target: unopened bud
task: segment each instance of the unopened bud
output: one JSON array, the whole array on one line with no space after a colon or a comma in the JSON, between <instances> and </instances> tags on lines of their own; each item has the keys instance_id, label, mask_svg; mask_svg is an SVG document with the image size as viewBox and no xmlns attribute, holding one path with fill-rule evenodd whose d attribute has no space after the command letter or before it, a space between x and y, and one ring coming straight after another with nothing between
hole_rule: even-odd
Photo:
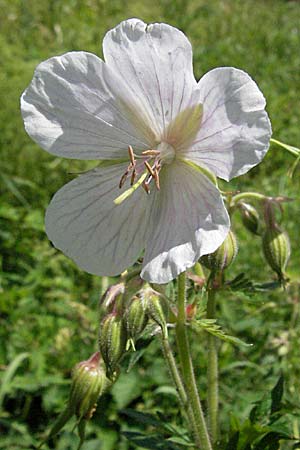
<instances>
[{"instance_id":1,"label":"unopened bud","mask_svg":"<svg viewBox=\"0 0 300 450\"><path fill-rule=\"evenodd\" d=\"M259 232L260 220L258 212L252 205L245 203L241 203L239 206L241 211L242 221L246 229L254 234L258 235L260 234Z\"/></svg>"},{"instance_id":2,"label":"unopened bud","mask_svg":"<svg viewBox=\"0 0 300 450\"><path fill-rule=\"evenodd\" d=\"M192 319L196 316L197 312L197 304L195 303L191 303L186 306L186 316L187 320L191 320Z\"/></svg>"},{"instance_id":3,"label":"unopened bud","mask_svg":"<svg viewBox=\"0 0 300 450\"><path fill-rule=\"evenodd\" d=\"M123 283L119 283L109 287L100 299L99 304L100 315L102 318L105 314L118 311L122 307L121 302L122 304L122 298L125 291L125 284Z\"/></svg>"},{"instance_id":4,"label":"unopened bud","mask_svg":"<svg viewBox=\"0 0 300 450\"><path fill-rule=\"evenodd\" d=\"M137 337L142 333L146 326L148 321L148 317L146 313L146 309L145 304L142 298L135 296L131 300L125 312L124 320L126 325L127 337L132 345L134 350L134 342Z\"/></svg>"},{"instance_id":5,"label":"unopened bud","mask_svg":"<svg viewBox=\"0 0 300 450\"><path fill-rule=\"evenodd\" d=\"M167 302L161 294L155 291L151 288L147 288L142 291L142 297L146 304L147 312L150 318L156 322L161 328L164 337L167 337L167 320L169 309Z\"/></svg>"},{"instance_id":6,"label":"unopened bud","mask_svg":"<svg viewBox=\"0 0 300 450\"><path fill-rule=\"evenodd\" d=\"M201 257L200 262L211 271L222 271L226 269L234 260L237 254L238 248L237 242L234 233L230 230L226 238L220 247L214 252L210 254Z\"/></svg>"},{"instance_id":7,"label":"unopened bud","mask_svg":"<svg viewBox=\"0 0 300 450\"><path fill-rule=\"evenodd\" d=\"M125 351L127 338L126 337L126 330L122 318L115 313L111 313L106 315L101 322L99 332L99 348L103 359L106 365L108 378L112 379L115 372L117 368L119 362Z\"/></svg>"},{"instance_id":8,"label":"unopened bud","mask_svg":"<svg viewBox=\"0 0 300 450\"><path fill-rule=\"evenodd\" d=\"M284 272L288 262L290 255L290 243L289 238L286 232L283 231L275 224L267 228L263 236L262 243L263 241L263 249L264 255L269 265L274 271L278 276L280 280L284 280Z\"/></svg>"},{"instance_id":9,"label":"unopened bud","mask_svg":"<svg viewBox=\"0 0 300 450\"><path fill-rule=\"evenodd\" d=\"M97 400L107 386L107 381L105 371L100 363L100 352L96 352L89 359L78 364L74 367L72 375L72 383L69 401L69 405L71 409L79 419L80 418L90 419L96 407Z\"/></svg>"}]
</instances>

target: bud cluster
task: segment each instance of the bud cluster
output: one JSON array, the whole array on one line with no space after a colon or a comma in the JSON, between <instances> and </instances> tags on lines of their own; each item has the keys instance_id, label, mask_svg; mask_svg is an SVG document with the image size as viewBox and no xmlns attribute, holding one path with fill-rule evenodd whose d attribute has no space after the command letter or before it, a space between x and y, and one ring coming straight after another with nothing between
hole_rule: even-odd
<instances>
[{"instance_id":1,"label":"bud cluster","mask_svg":"<svg viewBox=\"0 0 300 450\"><path fill-rule=\"evenodd\" d=\"M135 342L141 335L145 329L150 319L157 323L160 327L164 336L167 336L167 322L168 306L162 295L148 286L136 291L136 288L140 288L139 283L131 283L130 289L123 290L123 297L120 301L120 289L118 288L108 290L101 302L101 306L105 304L109 306L107 314L102 317L99 329L99 349L106 366L106 375L110 380L114 380L118 372L119 363L126 352L131 347L135 351ZM132 294L130 298L128 294Z\"/></svg>"}]
</instances>

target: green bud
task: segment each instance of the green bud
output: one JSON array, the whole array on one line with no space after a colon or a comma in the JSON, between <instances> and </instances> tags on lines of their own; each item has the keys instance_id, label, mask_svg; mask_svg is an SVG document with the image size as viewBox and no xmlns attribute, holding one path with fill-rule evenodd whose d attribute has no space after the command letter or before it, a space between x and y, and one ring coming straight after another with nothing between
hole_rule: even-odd
<instances>
[{"instance_id":1,"label":"green bud","mask_svg":"<svg viewBox=\"0 0 300 450\"><path fill-rule=\"evenodd\" d=\"M242 221L244 225L247 230L254 234L259 235L260 220L258 212L252 205L246 203L242 203L240 204L239 205L240 209L242 218Z\"/></svg>"},{"instance_id":2,"label":"green bud","mask_svg":"<svg viewBox=\"0 0 300 450\"><path fill-rule=\"evenodd\" d=\"M110 313L104 317L100 325L99 336L99 348L103 359L106 365L108 378L112 379L121 358L125 352L127 339L126 334L126 329L123 320L115 313Z\"/></svg>"},{"instance_id":3,"label":"green bud","mask_svg":"<svg viewBox=\"0 0 300 450\"><path fill-rule=\"evenodd\" d=\"M100 363L100 352L95 352L89 359L78 364L74 368L72 374L72 382L69 400L69 406L73 413L79 418L90 419L96 407L96 403L99 397L107 386L107 381L105 371Z\"/></svg>"},{"instance_id":4,"label":"green bud","mask_svg":"<svg viewBox=\"0 0 300 450\"><path fill-rule=\"evenodd\" d=\"M106 378L105 371L100 360L100 352L96 352L87 360L79 363L73 368L72 375L72 383L68 402L65 408L60 414L54 423L46 439L36 448L39 449L44 445L46 441L56 436L69 420L75 415L79 419L77 423L80 439L80 448L84 441L84 433L86 421L91 418L96 408L98 399L111 382Z\"/></svg>"},{"instance_id":5,"label":"green bud","mask_svg":"<svg viewBox=\"0 0 300 450\"><path fill-rule=\"evenodd\" d=\"M274 271L278 276L280 280L284 280L284 272L288 262L290 255L290 243L289 238L286 232L282 231L277 225L273 224L273 225L266 229L262 239L264 256L269 265Z\"/></svg>"},{"instance_id":6,"label":"green bud","mask_svg":"<svg viewBox=\"0 0 300 450\"><path fill-rule=\"evenodd\" d=\"M144 302L145 302L146 308L147 313L152 320L153 320L161 327L164 337L167 337L167 320L169 309L168 303L161 294L155 291L149 287L141 291L141 295Z\"/></svg>"},{"instance_id":7,"label":"green bud","mask_svg":"<svg viewBox=\"0 0 300 450\"><path fill-rule=\"evenodd\" d=\"M214 252L210 254L202 256L200 259L201 264L202 264L210 270L213 271L224 271L234 260L237 254L238 246L236 238L233 232L229 231L228 235L220 247Z\"/></svg>"},{"instance_id":8,"label":"green bud","mask_svg":"<svg viewBox=\"0 0 300 450\"><path fill-rule=\"evenodd\" d=\"M124 320L126 325L127 335L129 341L135 350L134 343L135 339L142 333L146 326L148 321L148 317L146 313L146 309L143 301L139 296L134 296L131 300L125 312Z\"/></svg>"},{"instance_id":9,"label":"green bud","mask_svg":"<svg viewBox=\"0 0 300 450\"><path fill-rule=\"evenodd\" d=\"M122 298L125 291L125 283L119 283L109 287L100 299L99 304L100 317L102 317L106 314L122 309Z\"/></svg>"}]
</instances>

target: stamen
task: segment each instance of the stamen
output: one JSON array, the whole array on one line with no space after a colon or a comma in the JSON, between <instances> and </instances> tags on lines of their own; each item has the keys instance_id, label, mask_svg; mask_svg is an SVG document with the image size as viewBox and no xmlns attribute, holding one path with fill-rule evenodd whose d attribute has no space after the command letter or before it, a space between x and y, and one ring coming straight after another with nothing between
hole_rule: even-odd
<instances>
[{"instance_id":1,"label":"stamen","mask_svg":"<svg viewBox=\"0 0 300 450\"><path fill-rule=\"evenodd\" d=\"M119 184L119 188L121 189L125 182L127 178L129 172L127 169L126 171L121 178Z\"/></svg>"},{"instance_id":2,"label":"stamen","mask_svg":"<svg viewBox=\"0 0 300 450\"><path fill-rule=\"evenodd\" d=\"M150 195L150 189L148 184L144 181L142 184L142 186L148 195L149 193Z\"/></svg>"},{"instance_id":3,"label":"stamen","mask_svg":"<svg viewBox=\"0 0 300 450\"><path fill-rule=\"evenodd\" d=\"M160 153L160 151L151 149L147 150L146 150L142 152L142 155L147 156L158 156Z\"/></svg>"},{"instance_id":4,"label":"stamen","mask_svg":"<svg viewBox=\"0 0 300 450\"><path fill-rule=\"evenodd\" d=\"M144 164L146 167L151 176L154 177L154 172L152 168L148 162L146 161L145 160Z\"/></svg>"},{"instance_id":5,"label":"stamen","mask_svg":"<svg viewBox=\"0 0 300 450\"><path fill-rule=\"evenodd\" d=\"M143 184L148 175L148 172L144 172L142 175L135 184L124 192L114 200L114 203L117 205L121 204L124 200L125 200L132 194L133 194L136 189Z\"/></svg>"},{"instance_id":6,"label":"stamen","mask_svg":"<svg viewBox=\"0 0 300 450\"><path fill-rule=\"evenodd\" d=\"M135 166L135 161L133 149L131 145L129 145L128 148L129 157L131 162L132 166Z\"/></svg>"},{"instance_id":7,"label":"stamen","mask_svg":"<svg viewBox=\"0 0 300 450\"><path fill-rule=\"evenodd\" d=\"M131 179L130 183L132 187L136 178L136 169L134 168L131 175Z\"/></svg>"},{"instance_id":8,"label":"stamen","mask_svg":"<svg viewBox=\"0 0 300 450\"><path fill-rule=\"evenodd\" d=\"M154 173L154 177L155 183L157 190L160 190L160 186L159 173L157 168L155 168Z\"/></svg>"}]
</instances>

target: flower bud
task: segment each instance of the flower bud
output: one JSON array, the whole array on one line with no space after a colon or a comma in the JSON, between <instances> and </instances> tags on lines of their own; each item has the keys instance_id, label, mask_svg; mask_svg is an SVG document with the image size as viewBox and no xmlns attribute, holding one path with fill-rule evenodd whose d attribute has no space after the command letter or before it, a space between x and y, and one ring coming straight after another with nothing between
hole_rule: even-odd
<instances>
[{"instance_id":1,"label":"flower bud","mask_svg":"<svg viewBox=\"0 0 300 450\"><path fill-rule=\"evenodd\" d=\"M282 231L277 225L273 224L273 225L266 229L262 239L264 256L269 265L274 271L278 276L280 280L284 280L284 272L290 256L290 243L289 238L286 232Z\"/></svg>"},{"instance_id":2,"label":"flower bud","mask_svg":"<svg viewBox=\"0 0 300 450\"><path fill-rule=\"evenodd\" d=\"M146 309L143 301L140 297L134 296L131 300L126 310L124 319L126 326L127 333L127 337L130 341L134 348L134 341L142 332L145 328L148 321L148 317L146 313Z\"/></svg>"},{"instance_id":3,"label":"flower bud","mask_svg":"<svg viewBox=\"0 0 300 450\"><path fill-rule=\"evenodd\" d=\"M108 378L112 379L113 376L117 368L119 362L125 351L127 338L126 337L126 330L122 318L115 313L110 313L104 317L100 325L99 334L99 348L103 359L106 365Z\"/></svg>"},{"instance_id":4,"label":"flower bud","mask_svg":"<svg viewBox=\"0 0 300 450\"><path fill-rule=\"evenodd\" d=\"M164 337L167 337L167 320L169 309L167 302L162 295L155 291L150 287L142 290L142 297L146 305L147 313L151 319L155 321L161 328Z\"/></svg>"},{"instance_id":5,"label":"flower bud","mask_svg":"<svg viewBox=\"0 0 300 450\"><path fill-rule=\"evenodd\" d=\"M234 233L231 231L229 231L228 235L220 247L214 252L210 254L201 257L200 262L211 271L222 271L226 269L234 260L237 254L238 248L237 242Z\"/></svg>"},{"instance_id":6,"label":"flower bud","mask_svg":"<svg viewBox=\"0 0 300 450\"><path fill-rule=\"evenodd\" d=\"M100 299L99 304L100 317L102 317L106 314L121 309L122 298L125 291L125 284L123 283L119 283L109 287Z\"/></svg>"},{"instance_id":7,"label":"flower bud","mask_svg":"<svg viewBox=\"0 0 300 450\"><path fill-rule=\"evenodd\" d=\"M107 386L107 381L105 371L100 363L100 352L96 352L89 359L78 364L74 367L72 375L72 382L69 403L71 410L75 413L78 418L90 419L96 407L96 402L101 394Z\"/></svg>"},{"instance_id":8,"label":"flower bud","mask_svg":"<svg viewBox=\"0 0 300 450\"><path fill-rule=\"evenodd\" d=\"M241 203L239 206L241 211L242 221L246 229L252 233L257 235L261 234L259 232L260 221L258 212L252 205L245 203Z\"/></svg>"}]
</instances>

